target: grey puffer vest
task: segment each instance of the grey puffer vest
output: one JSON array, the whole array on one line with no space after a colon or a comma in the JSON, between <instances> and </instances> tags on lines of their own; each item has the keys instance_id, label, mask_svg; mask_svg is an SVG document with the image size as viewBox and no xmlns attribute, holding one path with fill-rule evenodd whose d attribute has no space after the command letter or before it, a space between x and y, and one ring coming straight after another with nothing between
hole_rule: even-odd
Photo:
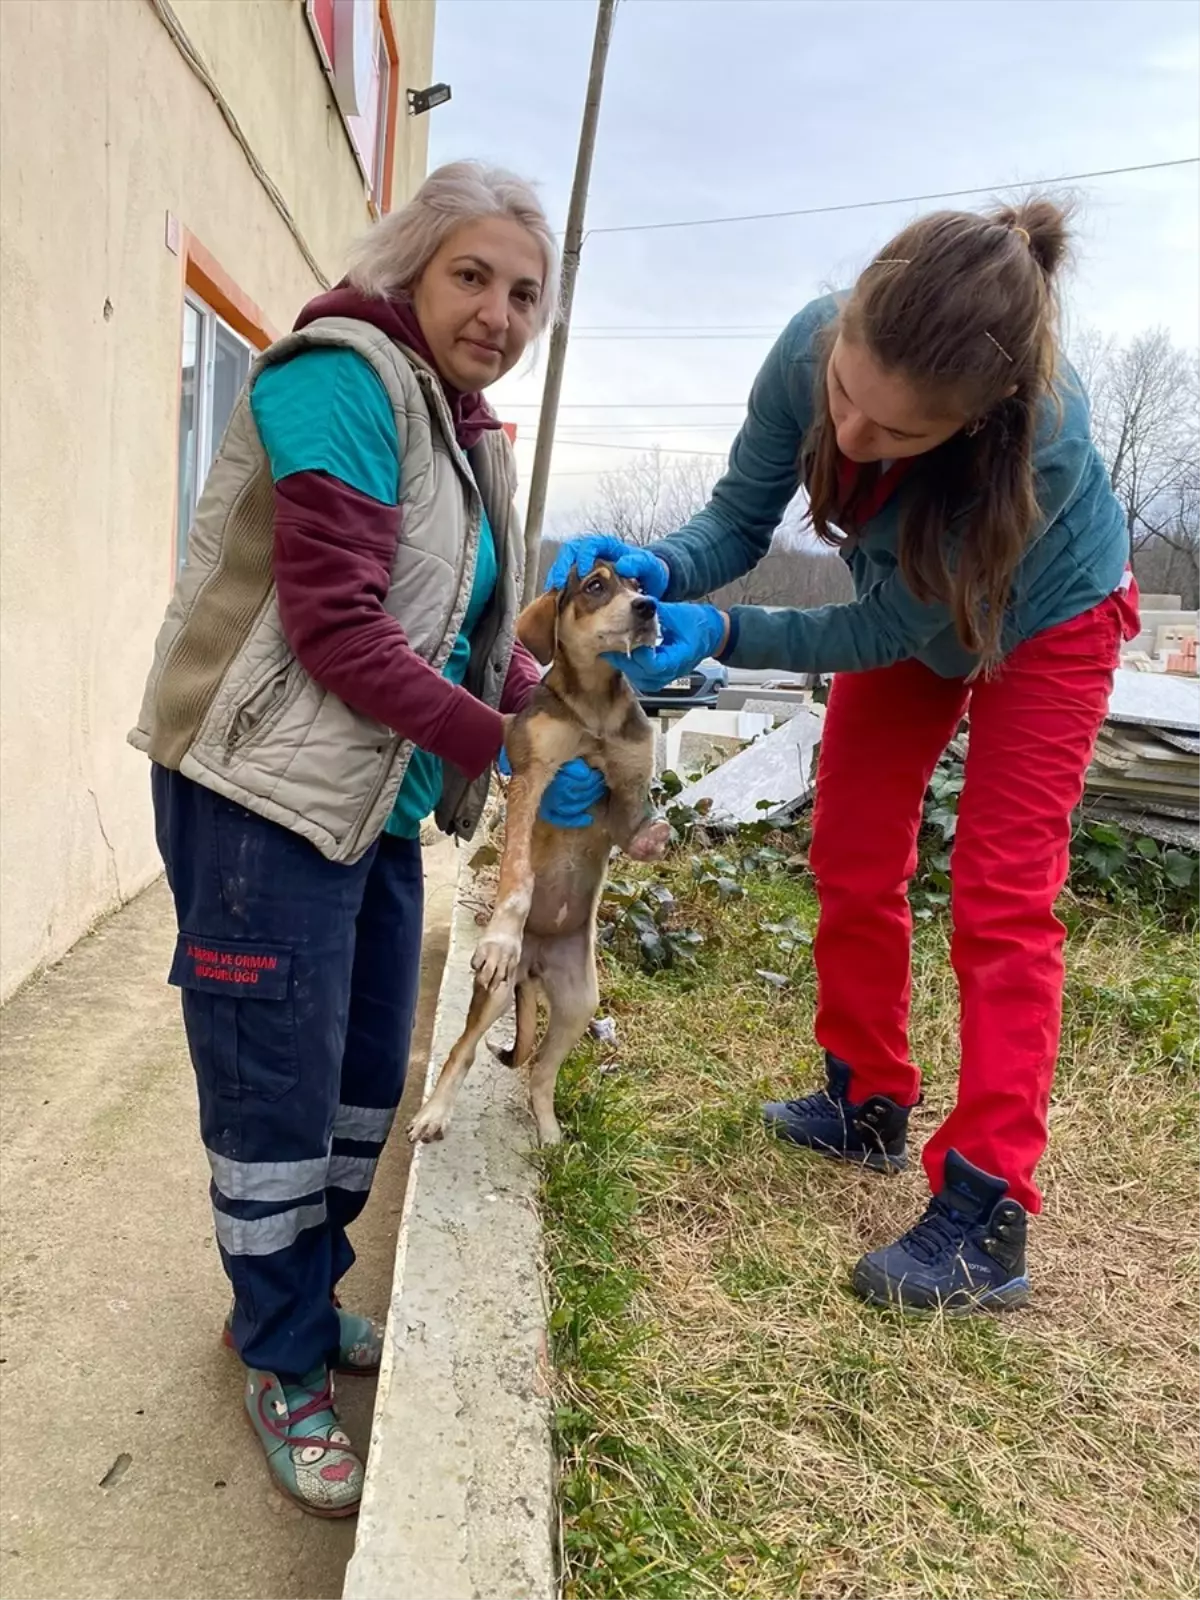
<instances>
[{"instance_id":1,"label":"grey puffer vest","mask_svg":"<svg viewBox=\"0 0 1200 1600\"><path fill-rule=\"evenodd\" d=\"M281 627L272 570L274 508L272 474L248 401L254 378L263 367L320 345L351 348L372 364L393 403L401 464L403 525L384 606L402 625L413 648L436 668L444 667L463 622L472 586L485 507L494 533L498 567L495 599L474 637L465 688L492 707L498 706L512 654L523 578L524 545L513 499L517 481L511 446L501 430L489 431L467 456L460 450L440 382L418 358L367 322L331 316L281 339L262 354L235 409L205 487L188 540L188 557L165 615L132 744L154 760L303 836L331 861L354 862L374 843L389 815L414 748L391 729L354 710L311 678L291 651ZM468 838L478 823L488 791L488 774L472 783L448 764L437 821L443 831Z\"/></svg>"}]
</instances>

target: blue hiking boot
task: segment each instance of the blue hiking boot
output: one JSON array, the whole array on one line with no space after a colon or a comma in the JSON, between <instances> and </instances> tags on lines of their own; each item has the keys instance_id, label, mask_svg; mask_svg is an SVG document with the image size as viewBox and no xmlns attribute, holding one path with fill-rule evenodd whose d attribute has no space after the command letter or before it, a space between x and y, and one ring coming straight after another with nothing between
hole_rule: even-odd
<instances>
[{"instance_id":1,"label":"blue hiking boot","mask_svg":"<svg viewBox=\"0 0 1200 1600\"><path fill-rule=\"evenodd\" d=\"M910 1111L888 1098L877 1094L858 1104L849 1100L850 1069L842 1060L826 1054L827 1088L797 1100L767 1103L762 1107L766 1127L783 1139L814 1150L823 1155L863 1165L877 1172L901 1171L907 1164L906 1132Z\"/></svg>"},{"instance_id":2,"label":"blue hiking boot","mask_svg":"<svg viewBox=\"0 0 1200 1600\"><path fill-rule=\"evenodd\" d=\"M1026 1268L1027 1214L1020 1204L1007 1196L1007 1183L973 1166L952 1149L946 1155L943 1188L914 1227L893 1244L864 1256L853 1270L853 1289L869 1303L907 1310L940 1310L953 1313L1013 1308L1026 1302L1031 1288Z\"/></svg>"}]
</instances>

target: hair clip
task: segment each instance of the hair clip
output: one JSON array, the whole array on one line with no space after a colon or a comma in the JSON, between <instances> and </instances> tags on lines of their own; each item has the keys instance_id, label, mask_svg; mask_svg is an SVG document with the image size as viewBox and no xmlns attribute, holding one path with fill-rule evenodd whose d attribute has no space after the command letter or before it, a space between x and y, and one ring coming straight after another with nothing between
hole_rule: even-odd
<instances>
[{"instance_id":1,"label":"hair clip","mask_svg":"<svg viewBox=\"0 0 1200 1600\"><path fill-rule=\"evenodd\" d=\"M1009 364L1013 364L1013 358L998 341L988 330L984 330L984 335L995 347Z\"/></svg>"},{"instance_id":2,"label":"hair clip","mask_svg":"<svg viewBox=\"0 0 1200 1600\"><path fill-rule=\"evenodd\" d=\"M911 258L878 258L870 265L874 266L891 265L906 265L911 264Z\"/></svg>"},{"instance_id":3,"label":"hair clip","mask_svg":"<svg viewBox=\"0 0 1200 1600\"><path fill-rule=\"evenodd\" d=\"M1031 245L1031 238L1029 232L1024 227L1013 225L1011 231L1022 239L1027 247Z\"/></svg>"}]
</instances>

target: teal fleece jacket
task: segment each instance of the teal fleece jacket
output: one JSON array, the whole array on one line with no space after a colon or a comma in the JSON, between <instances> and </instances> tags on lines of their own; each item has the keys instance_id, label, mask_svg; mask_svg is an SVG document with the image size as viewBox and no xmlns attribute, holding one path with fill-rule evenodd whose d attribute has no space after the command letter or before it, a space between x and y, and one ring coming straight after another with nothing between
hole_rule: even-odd
<instances>
[{"instance_id":1,"label":"teal fleece jacket","mask_svg":"<svg viewBox=\"0 0 1200 1600\"><path fill-rule=\"evenodd\" d=\"M785 508L801 485L800 447L812 421L819 335L837 315L837 298L829 296L812 302L790 322L768 356L751 390L746 421L733 444L726 473L715 487L708 505L678 531L651 547L671 571L666 600L700 599L750 570L765 555ZM897 545L907 489L902 483L842 552L854 578L855 601L805 610L734 607L725 662L731 666L811 672L860 671L915 657L943 678L967 677L979 663L958 641L947 606L922 603L909 590L898 567ZM1034 453L1041 521L1015 576L1003 632L1003 652L1098 605L1117 588L1129 559L1129 540L1121 510L1091 436L1088 404L1078 378L1064 361L1056 398L1044 401ZM969 538L971 508L965 505L956 522Z\"/></svg>"}]
</instances>

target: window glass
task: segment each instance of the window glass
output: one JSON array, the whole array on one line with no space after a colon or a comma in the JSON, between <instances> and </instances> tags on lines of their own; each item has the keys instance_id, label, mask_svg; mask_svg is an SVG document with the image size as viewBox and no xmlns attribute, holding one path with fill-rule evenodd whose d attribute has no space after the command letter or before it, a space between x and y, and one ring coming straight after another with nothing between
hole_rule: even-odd
<instances>
[{"instance_id":1,"label":"window glass","mask_svg":"<svg viewBox=\"0 0 1200 1600\"><path fill-rule=\"evenodd\" d=\"M198 456L199 406L200 375L202 366L202 321L199 311L189 302L185 302L183 314L183 330L181 364L181 389L179 411L177 517L179 566L186 562L187 540L196 501L196 481Z\"/></svg>"},{"instance_id":2,"label":"window glass","mask_svg":"<svg viewBox=\"0 0 1200 1600\"><path fill-rule=\"evenodd\" d=\"M208 472L218 451L238 397L248 377L254 352L249 344L224 323L211 308L189 293L184 305L181 349L177 483L177 545L179 566L186 564L189 532Z\"/></svg>"},{"instance_id":3,"label":"window glass","mask_svg":"<svg viewBox=\"0 0 1200 1600\"><path fill-rule=\"evenodd\" d=\"M248 375L250 364L250 348L222 322L214 316L214 354L212 371L210 429L210 466L218 451L235 404Z\"/></svg>"}]
</instances>

